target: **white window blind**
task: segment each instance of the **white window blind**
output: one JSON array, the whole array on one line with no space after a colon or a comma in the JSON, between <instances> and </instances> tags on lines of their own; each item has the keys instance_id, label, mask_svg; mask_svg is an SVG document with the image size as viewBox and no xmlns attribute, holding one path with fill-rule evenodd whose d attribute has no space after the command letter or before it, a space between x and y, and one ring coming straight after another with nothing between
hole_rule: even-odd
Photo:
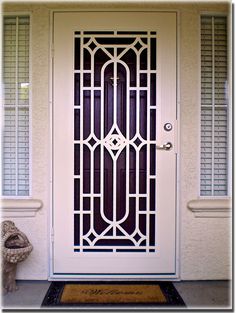
<instances>
[{"instance_id":1,"label":"white window blind","mask_svg":"<svg viewBox=\"0 0 236 313\"><path fill-rule=\"evenodd\" d=\"M228 157L228 128L227 124L228 118L227 83L227 18L220 16L202 16L201 19L201 173L200 192L201 196L226 196L228 191L227 185Z\"/></svg>"},{"instance_id":2,"label":"white window blind","mask_svg":"<svg viewBox=\"0 0 236 313\"><path fill-rule=\"evenodd\" d=\"M29 141L29 88L29 36L30 20L29 16L5 16L3 20L3 72L4 94L4 99L3 103L4 107L3 151L2 180L2 192L4 196L28 196L30 191L29 183L30 179L29 165L30 161Z\"/></svg>"}]
</instances>

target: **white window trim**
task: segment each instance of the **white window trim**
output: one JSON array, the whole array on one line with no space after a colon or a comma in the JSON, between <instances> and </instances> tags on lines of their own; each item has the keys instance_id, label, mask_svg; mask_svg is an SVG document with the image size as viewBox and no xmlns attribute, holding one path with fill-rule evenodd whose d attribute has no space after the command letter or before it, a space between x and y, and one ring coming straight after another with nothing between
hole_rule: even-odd
<instances>
[{"instance_id":1,"label":"white window trim","mask_svg":"<svg viewBox=\"0 0 236 313\"><path fill-rule=\"evenodd\" d=\"M230 113L230 97L229 86L231 82L229 72L231 61L229 38L231 36L227 36L228 62L227 66L228 86L228 97L229 99L227 109L227 113L228 121L227 119L228 137L228 145L227 150L228 148L227 165L227 181L228 179L227 188L227 195L221 196L222 195L217 195L213 196L213 195L208 196L204 195L202 197L201 192L201 165L200 167L201 161L201 111L202 113L201 104L201 18L205 16L212 17L226 17L227 19L227 35L231 34L231 30L229 22L229 14L219 12L215 12L209 11L211 12L200 12L199 17L199 83L199 138L199 167L198 188L199 186L198 194L201 199L207 199L214 198L219 199L224 198L230 195L230 188L231 190L230 181L230 171L229 165L231 160L230 159L230 129L229 124L231 120Z\"/></svg>"},{"instance_id":2,"label":"white window trim","mask_svg":"<svg viewBox=\"0 0 236 313\"><path fill-rule=\"evenodd\" d=\"M29 16L30 23L29 26L29 88L29 140L29 195L25 196L15 196L17 195L10 196L6 196L2 195L2 185L1 188L1 197L3 200L7 199L11 199L12 201L16 201L22 199L26 199L31 200L32 198L32 13L28 11L12 11L10 12L4 12L3 17L7 17L12 16L25 16L25 15ZM2 110L3 110L2 114L4 114L4 106Z\"/></svg>"},{"instance_id":3,"label":"white window trim","mask_svg":"<svg viewBox=\"0 0 236 313\"><path fill-rule=\"evenodd\" d=\"M1 199L2 218L10 218L15 217L19 218L30 217L34 217L39 210L43 207L43 202L39 199L33 198L32 191L32 13L29 11L13 11L9 12L4 12L3 17L8 16L21 16L28 15L30 20L29 31L29 86L30 84L29 93L29 195L25 196L2 196Z\"/></svg>"},{"instance_id":4,"label":"white window trim","mask_svg":"<svg viewBox=\"0 0 236 313\"><path fill-rule=\"evenodd\" d=\"M19 200L11 199L3 199L1 204L2 210L2 218L9 217L33 217L35 216L37 211L42 208L43 204L42 200L36 199L17 199Z\"/></svg>"},{"instance_id":5,"label":"white window trim","mask_svg":"<svg viewBox=\"0 0 236 313\"><path fill-rule=\"evenodd\" d=\"M221 218L231 217L232 213L232 206L231 199L229 198L224 198L226 199L221 198L219 199L215 197L213 200L213 198L209 199L197 199L189 201L187 205L189 209L193 212L195 217L200 217L200 218L204 217Z\"/></svg>"},{"instance_id":6,"label":"white window trim","mask_svg":"<svg viewBox=\"0 0 236 313\"><path fill-rule=\"evenodd\" d=\"M232 216L232 160L232 101L231 97L232 93L232 73L231 69L232 61L232 57L231 53L232 49L232 41L231 37L232 31L232 22L231 15L223 13L215 12L208 12L204 11L199 14L199 78L199 85L198 89L199 101L198 99L199 106L198 123L199 127L198 152L198 169L199 167L198 176L198 198L190 200L187 204L188 209L193 212L195 217L200 218L227 218ZM229 88L228 95L229 93L228 114L229 145L228 150L228 196L210 196L208 197L200 195L200 171L201 149L200 141L201 139L200 133L201 131L200 126L201 128L201 83L200 85L201 77L201 55L200 51L201 43L201 15L210 16L227 16L228 25L227 23L228 31L228 73L228 84Z\"/></svg>"}]
</instances>

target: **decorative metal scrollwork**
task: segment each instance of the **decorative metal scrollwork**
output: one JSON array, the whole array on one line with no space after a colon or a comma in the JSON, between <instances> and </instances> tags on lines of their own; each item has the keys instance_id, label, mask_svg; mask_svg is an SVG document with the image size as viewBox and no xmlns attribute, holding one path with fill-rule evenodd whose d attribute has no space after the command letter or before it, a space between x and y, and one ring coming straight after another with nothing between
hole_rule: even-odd
<instances>
[{"instance_id":1,"label":"decorative metal scrollwork","mask_svg":"<svg viewBox=\"0 0 236 313\"><path fill-rule=\"evenodd\" d=\"M158 245L156 226L157 222L156 180L157 170L156 151L157 93L156 89L157 79L156 45L157 39L156 32L134 32L118 31L113 33L109 32L75 32L74 96L74 124L75 130L74 147L74 191L74 251L79 253L104 252L121 253L128 252L153 253L157 251Z\"/></svg>"}]
</instances>

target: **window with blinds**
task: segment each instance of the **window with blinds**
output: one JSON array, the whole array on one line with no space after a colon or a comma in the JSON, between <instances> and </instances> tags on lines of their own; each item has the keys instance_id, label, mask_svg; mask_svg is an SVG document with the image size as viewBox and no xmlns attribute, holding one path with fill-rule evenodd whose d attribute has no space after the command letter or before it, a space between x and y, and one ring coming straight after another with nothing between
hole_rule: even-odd
<instances>
[{"instance_id":1,"label":"window with blinds","mask_svg":"<svg viewBox=\"0 0 236 313\"><path fill-rule=\"evenodd\" d=\"M227 184L228 158L228 111L227 86L227 18L220 16L202 16L201 19L201 173L200 192L201 196L226 196L228 192Z\"/></svg>"},{"instance_id":2,"label":"window with blinds","mask_svg":"<svg viewBox=\"0 0 236 313\"><path fill-rule=\"evenodd\" d=\"M29 122L30 111L29 104L29 44L30 22L29 16L5 16L3 19L3 85L4 99L3 103L4 109L4 116L3 141L2 145L3 151L2 178L2 192L3 196L28 196L30 192L30 173L29 166L30 160L29 137L30 133Z\"/></svg>"}]
</instances>

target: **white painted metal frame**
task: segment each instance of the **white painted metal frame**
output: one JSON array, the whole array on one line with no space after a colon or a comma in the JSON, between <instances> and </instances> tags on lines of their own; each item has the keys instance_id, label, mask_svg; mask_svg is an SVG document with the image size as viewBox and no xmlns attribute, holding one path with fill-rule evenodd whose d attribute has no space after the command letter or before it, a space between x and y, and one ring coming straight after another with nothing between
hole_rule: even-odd
<instances>
[{"instance_id":1,"label":"white painted metal frame","mask_svg":"<svg viewBox=\"0 0 236 313\"><path fill-rule=\"evenodd\" d=\"M80 144L80 175L74 175L74 179L80 179L80 211L77 210L73 213L80 216L80 234L81 242L85 239L90 245L84 247L87 250L100 249L104 250L106 248L115 252L121 249L132 250L132 248L143 250L153 249L155 252L155 246L140 246L141 242L146 239L149 242L150 215L156 215L156 211L150 211L150 204L148 196L150 193L150 183L153 179L156 186L156 175L150 175L150 144L156 145L156 140L150 140L150 116L152 109L157 117L157 109L159 105L156 100L156 106L151 106L150 102L151 78L151 74L155 74L157 79L158 70L151 70L150 57L150 53L151 49L150 40L152 38L156 39L156 35L148 34L137 35L127 34L100 34L87 35L83 34L74 36L81 39L80 46L80 70L74 70L74 74L80 74L80 105L74 105L75 110L80 110L80 140L74 140L74 144ZM116 217L116 205L117 201L113 199L114 204L113 213L113 221L109 220L104 213L103 201L104 193L103 189L99 194L94 194L94 151L99 145L101 149L101 171L100 178L101 182L100 187L103 188L104 184L104 147L108 150L113 161L113 196L116 195L116 181L117 169L116 164L120 154L126 147L126 212L123 218L118 221ZM100 125L101 137L100 141L96 136L94 130L94 91L99 90L103 98L104 92L104 76L105 68L112 62L114 69L114 85L113 96L114 102L113 121L113 125L108 134L104 137L104 124L103 120L104 104L104 100L102 97L101 106L101 120ZM122 134L119 129L117 122L117 64L120 63L125 67L127 76L126 81L127 107L126 128L126 139ZM90 121L91 131L89 136L83 140L83 90L90 90L91 108ZM147 146L147 173L146 184L147 190L146 194L140 194L139 189L140 180L139 173L139 152L143 146ZM143 139L140 133L140 114L139 112L140 90L147 90L147 140ZM90 194L82 192L83 188L83 176L82 172L83 164L83 144L89 148L91 153L90 168ZM99 48L111 58L103 65L101 71L101 87L94 87L94 56ZM123 229L121 225L126 219L129 213L129 200L133 196L136 200L136 228L131 236ZM136 150L136 194L130 194L129 188L129 144ZM128 66L120 59L131 49L136 52L137 67L136 74L136 87L130 87L130 72ZM124 236L116 236L116 228L134 243L134 247L126 246L113 247L95 246L98 239L124 239ZM136 134L130 139L130 127L129 123L130 119L129 105L130 101L130 90L137 90ZM93 225L94 221L94 198L100 198L100 210L103 220L107 222L109 226L102 234L98 235L95 230ZM110 38L134 38L133 44L120 44L117 46L113 44L99 44L95 39L100 37L112 39ZM83 55L84 49L89 50L91 57L91 70L83 70ZM83 214L87 214L90 216L91 226L90 230L85 236L83 233ZM139 231L139 214L146 214L146 237ZM144 49L147 49L147 70L141 70L139 62L140 56ZM91 87L85 87L83 83L83 73L89 73L91 78ZM90 212L83 210L83 197L90 197ZM147 74L147 87L140 87L140 76L141 72ZM147 211L139 211L139 201L141 197L146 199ZM81 248L80 254L83 252L83 244L73 246L75 250ZM114 48L114 56L110 54L106 48ZM92 42L97 46L92 51L89 47ZM92 243L89 238L92 233L96 237ZM135 46L138 42L143 47L137 50ZM117 47L125 49L117 55ZM137 147L134 142L138 139L142 142ZM105 235L113 228L113 236ZM133 238L137 233L140 237L138 241ZM90 40L84 45L83 43L84 37ZM96 142L91 146L89 143L92 138ZM141 38L146 38L148 42L146 45ZM115 155L111 152L114 150L118 152ZM156 243L158 238L154 238ZM115 144L112 142L116 140ZM155 164L157 164L156 158Z\"/></svg>"},{"instance_id":2,"label":"white painted metal frame","mask_svg":"<svg viewBox=\"0 0 236 313\"><path fill-rule=\"evenodd\" d=\"M177 242L176 240L177 246L175 251L176 253L176 257L177 263L176 270L175 274L161 274L161 273L153 275L154 274L145 274L144 276L140 277L140 275L132 275L132 279L157 279L155 278L161 279L165 279L165 281L169 277L172 279L176 277L178 277L179 269L179 241L178 222L177 225ZM54 265L52 264L50 271L51 279L55 280L58 279L77 279L79 278L83 280L84 279L89 279L88 276L85 278L83 278L83 275L68 274L54 274L54 270L53 269ZM128 278L127 274L121 274L113 276L109 275L110 279L128 279ZM91 275L93 276L89 276L94 280L104 278L102 279L109 279L107 275L103 276L99 275L99 276L99 278L95 278L98 277L98 276ZM53 240L52 244L51 253L53 259L55 243ZM54 228L55 226L54 221L52 225L52 229L51 231L52 239L54 236ZM173 123L177 131L178 129L178 125L175 120ZM179 141L179 137L176 132L174 137ZM54 54L54 48L52 43L52 57ZM177 150L178 144L176 144L174 151L177 152ZM177 218L179 217L178 209L176 213ZM178 98L177 99L177 103L176 107L178 106L179 102ZM166 140L165 139L166 136L163 136L162 140ZM53 16L54 12L52 12L52 22L53 20ZM52 211L52 219L54 215ZM63 10L59 11L63 13ZM53 203L55 200L52 199ZM82 12L85 13L86 10ZM177 97L180 97L178 95L177 93ZM53 94L52 96L52 101L53 99ZM179 109L178 111L178 116L179 114ZM177 159L178 161L178 157L176 155ZM175 12L176 15L176 11L171 11ZM52 29L53 32L53 26L51 29ZM118 13L122 13L124 12L120 12ZM179 30L178 28L178 32L179 34ZM53 113L53 109L52 112L50 113ZM179 161L176 162L179 163ZM53 33L52 36L53 38ZM171 87L173 86L168 86ZM177 197L178 199L178 194Z\"/></svg>"}]
</instances>

